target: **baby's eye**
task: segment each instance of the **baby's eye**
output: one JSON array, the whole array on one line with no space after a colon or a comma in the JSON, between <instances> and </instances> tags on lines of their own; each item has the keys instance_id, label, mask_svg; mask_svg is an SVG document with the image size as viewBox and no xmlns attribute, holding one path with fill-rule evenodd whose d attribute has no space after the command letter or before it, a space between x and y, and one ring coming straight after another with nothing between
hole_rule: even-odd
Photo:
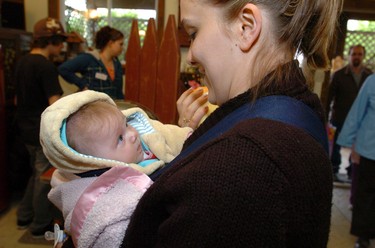
<instances>
[{"instance_id":1,"label":"baby's eye","mask_svg":"<svg viewBox=\"0 0 375 248\"><path fill-rule=\"evenodd\" d=\"M118 139L120 143L121 142L123 141L123 135L119 135Z\"/></svg>"}]
</instances>

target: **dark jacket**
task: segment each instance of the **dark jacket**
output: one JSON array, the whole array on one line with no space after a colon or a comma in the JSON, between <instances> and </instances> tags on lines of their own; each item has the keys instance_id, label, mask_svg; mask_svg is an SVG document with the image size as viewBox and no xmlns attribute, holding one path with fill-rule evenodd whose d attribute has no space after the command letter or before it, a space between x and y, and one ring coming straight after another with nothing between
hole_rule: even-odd
<instances>
[{"instance_id":1,"label":"dark jacket","mask_svg":"<svg viewBox=\"0 0 375 248\"><path fill-rule=\"evenodd\" d=\"M337 125L342 126L349 111L363 83L368 76L372 74L371 70L367 68L364 68L359 84L356 83L352 75L349 64L343 68L335 72L332 77L330 82L327 101L326 110L327 118L330 111L332 102L333 101L331 120L331 122Z\"/></svg>"},{"instance_id":2,"label":"dark jacket","mask_svg":"<svg viewBox=\"0 0 375 248\"><path fill-rule=\"evenodd\" d=\"M132 217L123 242L123 247L175 247L320 247L327 247L330 221L332 190L332 175L329 159L321 145L301 129L280 122L259 118L241 122L219 137L205 144L202 148L176 163L153 184L141 199ZM309 91L298 68L294 68L295 75L291 75L291 81L275 83L264 91L273 94L290 96L302 101L312 108L324 122L324 113L317 96ZM208 117L204 123L186 140L185 148L224 117L240 106L247 103L251 98L251 90L238 96L224 104Z\"/></svg>"}]
</instances>

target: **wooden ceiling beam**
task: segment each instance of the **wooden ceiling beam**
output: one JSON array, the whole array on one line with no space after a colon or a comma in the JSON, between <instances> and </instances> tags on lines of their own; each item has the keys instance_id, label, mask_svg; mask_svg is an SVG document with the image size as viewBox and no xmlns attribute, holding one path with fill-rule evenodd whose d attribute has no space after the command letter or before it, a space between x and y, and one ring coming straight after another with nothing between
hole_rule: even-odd
<instances>
[{"instance_id":1,"label":"wooden ceiling beam","mask_svg":"<svg viewBox=\"0 0 375 248\"><path fill-rule=\"evenodd\" d=\"M345 0L344 2L343 11L347 13L350 19L356 19L371 20L375 20L375 0Z\"/></svg>"}]
</instances>

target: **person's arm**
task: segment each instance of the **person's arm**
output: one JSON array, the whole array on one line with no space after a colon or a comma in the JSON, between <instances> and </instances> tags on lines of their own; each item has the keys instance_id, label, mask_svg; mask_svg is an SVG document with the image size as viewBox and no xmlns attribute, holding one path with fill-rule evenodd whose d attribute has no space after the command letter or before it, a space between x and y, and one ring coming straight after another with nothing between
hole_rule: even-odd
<instances>
[{"instance_id":1,"label":"person's arm","mask_svg":"<svg viewBox=\"0 0 375 248\"><path fill-rule=\"evenodd\" d=\"M372 93L370 87L373 82L369 82L371 79L374 80L375 76L369 76L366 80L355 100L346 118L342 129L338 138L337 142L340 146L347 147L352 147L356 139L357 133L366 114L369 100Z\"/></svg>"},{"instance_id":2,"label":"person's arm","mask_svg":"<svg viewBox=\"0 0 375 248\"><path fill-rule=\"evenodd\" d=\"M350 159L351 163L359 165L360 163L360 156L355 150L355 145L353 145L351 151L350 155Z\"/></svg>"},{"instance_id":3,"label":"person's arm","mask_svg":"<svg viewBox=\"0 0 375 248\"><path fill-rule=\"evenodd\" d=\"M204 94L203 88L199 87L201 88L195 89L191 88L185 91L179 98L177 102L177 108L179 115L178 125L182 127L191 127L192 129L196 129L203 117L207 114L208 110L207 104L208 98L207 94Z\"/></svg>"},{"instance_id":4,"label":"person's arm","mask_svg":"<svg viewBox=\"0 0 375 248\"><path fill-rule=\"evenodd\" d=\"M92 59L89 54L80 54L74 58L66 61L58 67L58 71L61 76L69 83L74 84L79 87L80 90L84 90L88 88L88 83L87 79L83 76L87 68L89 60ZM82 77L77 76L76 73L81 73Z\"/></svg>"}]
</instances>

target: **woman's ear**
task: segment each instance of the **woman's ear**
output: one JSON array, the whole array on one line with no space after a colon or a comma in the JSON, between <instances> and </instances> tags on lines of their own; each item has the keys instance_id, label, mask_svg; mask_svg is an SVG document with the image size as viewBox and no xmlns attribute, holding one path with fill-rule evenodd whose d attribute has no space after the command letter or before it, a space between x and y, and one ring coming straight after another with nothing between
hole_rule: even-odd
<instances>
[{"instance_id":1,"label":"woman's ear","mask_svg":"<svg viewBox=\"0 0 375 248\"><path fill-rule=\"evenodd\" d=\"M262 26L262 17L259 9L256 5L249 3L244 6L240 12L238 17L240 21L241 27L240 43L239 46L243 51L248 51L254 44L258 39L259 37Z\"/></svg>"},{"instance_id":2,"label":"woman's ear","mask_svg":"<svg viewBox=\"0 0 375 248\"><path fill-rule=\"evenodd\" d=\"M107 44L107 46L111 45L115 42L113 40L109 40Z\"/></svg>"}]
</instances>

